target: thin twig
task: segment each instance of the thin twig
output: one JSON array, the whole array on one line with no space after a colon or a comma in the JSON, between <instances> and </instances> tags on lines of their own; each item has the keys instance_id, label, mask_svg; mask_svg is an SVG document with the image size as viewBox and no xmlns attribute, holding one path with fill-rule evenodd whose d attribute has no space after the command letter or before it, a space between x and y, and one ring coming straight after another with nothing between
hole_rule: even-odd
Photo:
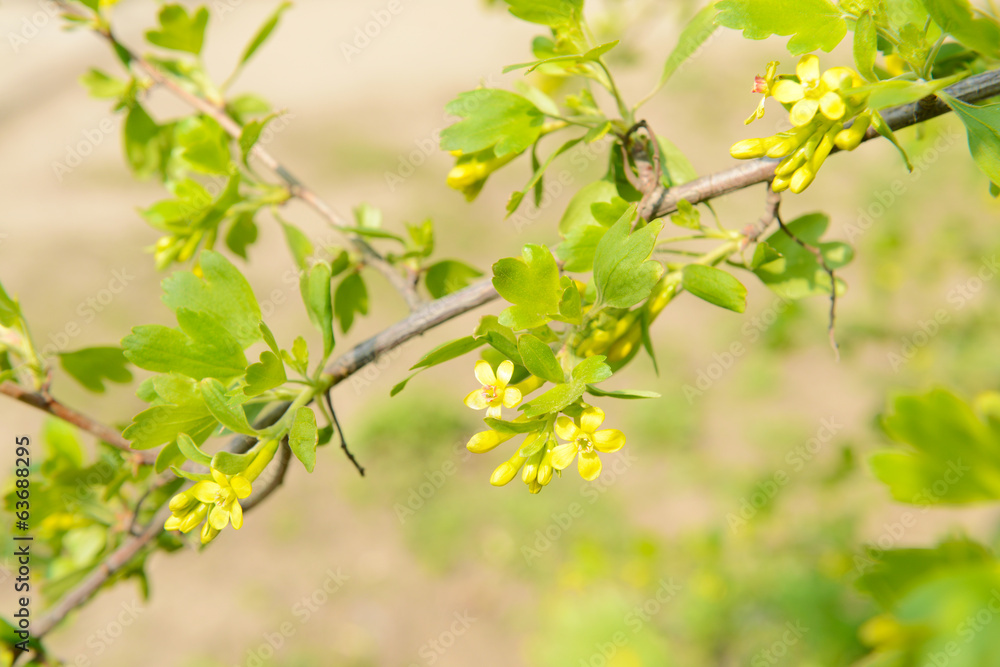
<instances>
[{"instance_id":1,"label":"thin twig","mask_svg":"<svg viewBox=\"0 0 1000 667\"><path fill-rule=\"evenodd\" d=\"M337 416L336 412L332 403L331 393L329 389L324 394L333 421L341 441L341 448L362 477L365 475L365 471L350 450L346 442L346 436Z\"/></svg>"},{"instance_id":2,"label":"thin twig","mask_svg":"<svg viewBox=\"0 0 1000 667\"><path fill-rule=\"evenodd\" d=\"M155 460L157 451L143 451L131 449L129 443L117 429L102 423L67 406L51 396L40 392L34 392L12 382L7 381L0 384L0 392L21 402L48 413L92 434L102 441L120 450L144 465L151 465Z\"/></svg>"}]
</instances>

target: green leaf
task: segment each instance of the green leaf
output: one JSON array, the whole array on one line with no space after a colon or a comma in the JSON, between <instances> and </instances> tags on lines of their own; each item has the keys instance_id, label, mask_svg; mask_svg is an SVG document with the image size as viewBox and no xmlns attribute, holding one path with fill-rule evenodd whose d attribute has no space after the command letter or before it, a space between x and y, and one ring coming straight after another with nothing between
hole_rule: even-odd
<instances>
[{"instance_id":1,"label":"green leaf","mask_svg":"<svg viewBox=\"0 0 1000 667\"><path fill-rule=\"evenodd\" d=\"M661 158L661 167L666 185L670 187L683 184L695 180L699 174L690 161L676 145L664 136L657 135L657 140L660 146Z\"/></svg>"},{"instance_id":2,"label":"green leaf","mask_svg":"<svg viewBox=\"0 0 1000 667\"><path fill-rule=\"evenodd\" d=\"M168 49L188 52L196 55L200 54L203 44L205 31L209 17L209 13L206 7L199 8L193 15L189 15L184 6L177 4L168 4L161 9L158 16L160 26L159 30L151 30L146 32L146 39L153 44Z\"/></svg>"},{"instance_id":3,"label":"green leaf","mask_svg":"<svg viewBox=\"0 0 1000 667\"><path fill-rule=\"evenodd\" d=\"M183 119L177 124L174 134L175 143L181 150L180 155L191 168L202 173L220 175L232 173L231 165L230 138L228 134L213 118L195 116Z\"/></svg>"},{"instance_id":4,"label":"green leaf","mask_svg":"<svg viewBox=\"0 0 1000 667\"><path fill-rule=\"evenodd\" d=\"M259 140L261 134L266 125L277 117L278 113L272 113L260 119L256 119L252 120L242 127L238 143L241 150L241 159L244 165L249 167L248 158L253 147Z\"/></svg>"},{"instance_id":5,"label":"green leaf","mask_svg":"<svg viewBox=\"0 0 1000 667\"><path fill-rule=\"evenodd\" d=\"M953 76L926 82L919 82L899 80L883 81L869 84L848 90L852 94L870 94L867 103L869 108L876 110L915 102L944 88L954 83L967 74L963 72Z\"/></svg>"},{"instance_id":6,"label":"green leaf","mask_svg":"<svg viewBox=\"0 0 1000 667\"><path fill-rule=\"evenodd\" d=\"M544 174L554 159L578 144L583 138L583 136L568 140L563 144L546 159L544 163L536 167L532 176L522 190L512 193L506 207L507 215L508 216L515 212L520 205L525 195L539 184Z\"/></svg>"},{"instance_id":7,"label":"green leaf","mask_svg":"<svg viewBox=\"0 0 1000 667\"><path fill-rule=\"evenodd\" d=\"M713 33L717 25L715 18L717 12L715 2L710 2L695 14L684 27L678 38L678 42L667 58L659 80L650 96L659 91L680 66L684 62L694 54L699 48Z\"/></svg>"},{"instance_id":8,"label":"green leaf","mask_svg":"<svg viewBox=\"0 0 1000 667\"><path fill-rule=\"evenodd\" d=\"M639 399L650 399L661 398L660 394L656 392L639 390L622 390L606 391L588 384L587 389L587 393L596 396L630 400Z\"/></svg>"},{"instance_id":9,"label":"green leaf","mask_svg":"<svg viewBox=\"0 0 1000 667\"><path fill-rule=\"evenodd\" d=\"M734 29L741 29L746 39L761 40L773 35L792 36L786 47L792 55L804 54L820 49L829 52L841 42L846 35L847 25L839 8L829 0L723 0L717 4L718 12L716 20L719 25Z\"/></svg>"},{"instance_id":10,"label":"green leaf","mask_svg":"<svg viewBox=\"0 0 1000 667\"><path fill-rule=\"evenodd\" d=\"M520 356L518 351L516 337L511 328L499 323L499 317L492 315L483 316L474 333L476 339L486 343L506 357L517 364L521 364Z\"/></svg>"},{"instance_id":11,"label":"green leaf","mask_svg":"<svg viewBox=\"0 0 1000 667\"><path fill-rule=\"evenodd\" d=\"M594 260L594 280L597 292L595 308L604 307L629 308L647 297L662 274L664 268L657 262L648 260L656 243L656 239L662 227L662 220L654 220L635 232L628 234L635 216L635 208L631 207L611 228L597 245Z\"/></svg>"},{"instance_id":12,"label":"green leaf","mask_svg":"<svg viewBox=\"0 0 1000 667\"><path fill-rule=\"evenodd\" d=\"M1000 103L978 106L968 104L945 93L939 93L939 97L949 105L966 127L970 152L979 167L995 185L1000 183Z\"/></svg>"},{"instance_id":13,"label":"green leaf","mask_svg":"<svg viewBox=\"0 0 1000 667\"><path fill-rule=\"evenodd\" d=\"M524 334L518 338L518 350L524 366L529 372L538 377L556 384L565 382L565 376L559 362L549 345L530 334Z\"/></svg>"},{"instance_id":14,"label":"green leaf","mask_svg":"<svg viewBox=\"0 0 1000 667\"><path fill-rule=\"evenodd\" d=\"M595 222L587 224L574 226L568 233L563 241L556 248L555 253L563 263L564 270L570 272L587 272L593 269L595 253L598 245L609 229L603 225Z\"/></svg>"},{"instance_id":15,"label":"green leaf","mask_svg":"<svg viewBox=\"0 0 1000 667\"><path fill-rule=\"evenodd\" d=\"M200 465L209 466L213 458L206 453L194 442L190 436L185 433L179 433L177 437L177 445L183 455L189 460Z\"/></svg>"},{"instance_id":16,"label":"green leaf","mask_svg":"<svg viewBox=\"0 0 1000 667\"><path fill-rule=\"evenodd\" d=\"M883 428L890 437L909 446L906 451L891 451L875 454L870 462L875 475L890 487L893 497L899 501L923 505L934 504L957 504L1000 499L1000 429L980 419L968 403L946 390L936 389L926 394L900 396L894 401L891 413L883 419Z\"/></svg>"},{"instance_id":17,"label":"green leaf","mask_svg":"<svg viewBox=\"0 0 1000 667\"><path fill-rule=\"evenodd\" d=\"M281 222L287 244L299 269L303 271L307 270L309 267L308 259L313 255L314 251L313 244L305 234L295 226L289 223Z\"/></svg>"},{"instance_id":18,"label":"green leaf","mask_svg":"<svg viewBox=\"0 0 1000 667\"><path fill-rule=\"evenodd\" d=\"M161 127L150 117L141 104L135 102L130 108L123 126L123 144L127 161L134 174L139 178L147 178L160 169L162 158L160 137Z\"/></svg>"},{"instance_id":19,"label":"green leaf","mask_svg":"<svg viewBox=\"0 0 1000 667\"><path fill-rule=\"evenodd\" d=\"M598 224L593 214L592 207L595 203L612 201L617 195L617 190L612 182L605 180L600 180L589 184L580 189L572 198L568 204L559 222L559 232L565 238L575 229L591 224Z\"/></svg>"},{"instance_id":20,"label":"green leaf","mask_svg":"<svg viewBox=\"0 0 1000 667\"><path fill-rule=\"evenodd\" d=\"M238 64L242 67L268 39L278 23L282 13L287 9L292 6L292 2L282 2L260 28L245 49Z\"/></svg>"},{"instance_id":21,"label":"green leaf","mask_svg":"<svg viewBox=\"0 0 1000 667\"><path fill-rule=\"evenodd\" d=\"M986 15L976 18L971 4L966 0L922 0L924 6L933 19L944 31L969 48L982 54L994 58L1000 57L1000 25L995 18Z\"/></svg>"},{"instance_id":22,"label":"green leaf","mask_svg":"<svg viewBox=\"0 0 1000 667\"><path fill-rule=\"evenodd\" d=\"M740 313L745 311L747 290L736 278L729 273L715 267L696 264L688 264L683 268L682 277L682 285L689 293L713 304Z\"/></svg>"},{"instance_id":23,"label":"green leaf","mask_svg":"<svg viewBox=\"0 0 1000 667\"><path fill-rule=\"evenodd\" d=\"M160 325L144 325L135 327L122 341L125 357L133 364L144 369L162 373L176 372L197 380L212 376L222 381L228 381L242 375L247 366L247 360L243 353L243 347L237 339L210 314L179 308L176 312L181 331Z\"/></svg>"},{"instance_id":24,"label":"green leaf","mask_svg":"<svg viewBox=\"0 0 1000 667\"><path fill-rule=\"evenodd\" d=\"M129 84L125 81L111 76L100 70L92 68L78 79L86 87L90 96L100 99L117 99L123 96L129 88Z\"/></svg>"},{"instance_id":25,"label":"green leaf","mask_svg":"<svg viewBox=\"0 0 1000 667\"><path fill-rule=\"evenodd\" d=\"M493 265L493 284L501 296L513 305L500 314L499 323L516 330L533 328L545 324L549 319L548 314L558 314L562 293L558 266L550 251L544 246L526 244L522 251L522 258L503 258Z\"/></svg>"},{"instance_id":26,"label":"green leaf","mask_svg":"<svg viewBox=\"0 0 1000 667\"><path fill-rule=\"evenodd\" d=\"M534 143L540 135L544 116L528 99L514 93L497 89L479 89L459 94L458 98L447 105L446 112L464 118L441 132L441 148L446 151L459 150L468 154L492 147L497 158L502 157L511 153L519 153Z\"/></svg>"},{"instance_id":27,"label":"green leaf","mask_svg":"<svg viewBox=\"0 0 1000 667\"><path fill-rule=\"evenodd\" d=\"M871 11L863 11L856 21L853 48L854 60L860 74L869 81L877 80L874 70L875 60L878 52L877 45L877 27Z\"/></svg>"},{"instance_id":28,"label":"green leaf","mask_svg":"<svg viewBox=\"0 0 1000 667\"><path fill-rule=\"evenodd\" d=\"M596 355L586 359L578 364L572 371L570 382L559 384L521 407L525 417L529 418L557 412L562 410L580 398L587 389L587 385L608 379L612 374L610 367L605 363L605 356Z\"/></svg>"},{"instance_id":29,"label":"green leaf","mask_svg":"<svg viewBox=\"0 0 1000 667\"><path fill-rule=\"evenodd\" d=\"M0 283L0 326L8 328L13 328L22 318L22 314L17 300L9 296Z\"/></svg>"},{"instance_id":30,"label":"green leaf","mask_svg":"<svg viewBox=\"0 0 1000 667\"><path fill-rule=\"evenodd\" d=\"M205 405L195 381L175 374L153 377L152 382L157 400L162 401L134 416L132 422L124 431L122 436L131 441L133 449L147 449L175 441L180 433L186 433L197 442L203 442L217 426L217 421ZM170 456L166 456L164 461L157 460L162 470Z\"/></svg>"},{"instance_id":31,"label":"green leaf","mask_svg":"<svg viewBox=\"0 0 1000 667\"><path fill-rule=\"evenodd\" d=\"M889 140L895 147L903 159L908 171L912 171L913 169L905 150L896 138L894 133L882 117L878 110L872 112L872 125L880 135Z\"/></svg>"},{"instance_id":32,"label":"green leaf","mask_svg":"<svg viewBox=\"0 0 1000 667\"><path fill-rule=\"evenodd\" d=\"M244 473L257 456L257 452L249 452L238 454L223 450L216 453L213 457L211 463L211 467L226 475L234 475Z\"/></svg>"},{"instance_id":33,"label":"green leaf","mask_svg":"<svg viewBox=\"0 0 1000 667\"><path fill-rule=\"evenodd\" d=\"M766 241L781 257L756 268L754 272L770 289L787 300L798 300L814 295L829 295L831 287L829 276L820 265L813 253L802 247L782 230L777 230ZM820 243L820 239L830 220L823 214L816 213L803 216L785 225L793 234L809 245L819 248L830 268L837 269L847 264L853 257L853 251L847 244L836 242ZM839 279L837 285L838 295L845 287Z\"/></svg>"},{"instance_id":34,"label":"green leaf","mask_svg":"<svg viewBox=\"0 0 1000 667\"><path fill-rule=\"evenodd\" d=\"M472 336L467 336L443 344L428 352L409 369L411 370L424 369L432 367L464 355L482 346L486 341L482 339L477 339Z\"/></svg>"},{"instance_id":35,"label":"green leaf","mask_svg":"<svg viewBox=\"0 0 1000 667\"><path fill-rule=\"evenodd\" d=\"M490 428L504 435L528 433L537 432L546 426L546 420L538 420L518 422L514 422L491 418L485 418L484 421Z\"/></svg>"},{"instance_id":36,"label":"green leaf","mask_svg":"<svg viewBox=\"0 0 1000 667\"><path fill-rule=\"evenodd\" d=\"M245 412L240 404L227 398L226 389L219 381L213 378L206 378L199 383L202 398L212 415L224 426L231 431L247 435L256 435L256 431L248 422Z\"/></svg>"},{"instance_id":37,"label":"green leaf","mask_svg":"<svg viewBox=\"0 0 1000 667\"><path fill-rule=\"evenodd\" d=\"M90 391L97 393L105 393L104 379L119 383L130 383L134 377L127 368L127 362L120 347L92 347L59 354L61 364L63 369Z\"/></svg>"},{"instance_id":38,"label":"green leaf","mask_svg":"<svg viewBox=\"0 0 1000 667\"><path fill-rule=\"evenodd\" d=\"M259 395L269 390L280 386L287 381L287 375L283 364L279 357L269 350L260 353L259 362L248 366L246 373L246 385L243 390L245 395L251 397Z\"/></svg>"},{"instance_id":39,"label":"green leaf","mask_svg":"<svg viewBox=\"0 0 1000 667\"><path fill-rule=\"evenodd\" d=\"M364 280L359 272L352 272L341 281L337 288L334 300L334 311L342 331L346 334L353 324L355 314L367 315L369 307L368 294Z\"/></svg>"},{"instance_id":40,"label":"green leaf","mask_svg":"<svg viewBox=\"0 0 1000 667\"><path fill-rule=\"evenodd\" d=\"M551 27L555 38L555 43L550 42L554 54L579 53L587 48L587 42L582 28L583 10L583 0L506 0L513 15L523 20Z\"/></svg>"},{"instance_id":41,"label":"green leaf","mask_svg":"<svg viewBox=\"0 0 1000 667\"><path fill-rule=\"evenodd\" d=\"M751 270L754 270L777 259L781 258L782 255L772 247L766 241L760 241L756 245L750 266Z\"/></svg>"},{"instance_id":42,"label":"green leaf","mask_svg":"<svg viewBox=\"0 0 1000 667\"><path fill-rule=\"evenodd\" d=\"M199 262L203 277L199 278L192 271L178 271L163 281L163 302L174 311L182 309L197 311L214 320L234 337L244 349L261 338L260 328L261 316L260 308L249 284L239 270L221 254L207 250L200 253Z\"/></svg>"},{"instance_id":43,"label":"green leaf","mask_svg":"<svg viewBox=\"0 0 1000 667\"><path fill-rule=\"evenodd\" d=\"M582 298L579 290L574 282L570 281L564 290L559 306L559 320L572 324L581 324L583 315L582 308Z\"/></svg>"},{"instance_id":44,"label":"green leaf","mask_svg":"<svg viewBox=\"0 0 1000 667\"><path fill-rule=\"evenodd\" d=\"M300 292L310 320L323 336L323 342L324 358L330 355L334 347L333 320L333 309L331 293L331 267L324 262L319 262L307 273L303 273L300 279Z\"/></svg>"},{"instance_id":45,"label":"green leaf","mask_svg":"<svg viewBox=\"0 0 1000 667\"><path fill-rule=\"evenodd\" d=\"M233 253L247 260L247 248L257 240L258 234L258 229L254 219L256 211L243 211L236 216L225 237L225 244Z\"/></svg>"},{"instance_id":46,"label":"green leaf","mask_svg":"<svg viewBox=\"0 0 1000 667\"><path fill-rule=\"evenodd\" d=\"M678 211L671 216L672 223L681 227L694 230L700 230L702 227L700 219L700 211L692 206L687 200L682 199L678 203Z\"/></svg>"},{"instance_id":47,"label":"green leaf","mask_svg":"<svg viewBox=\"0 0 1000 667\"><path fill-rule=\"evenodd\" d=\"M316 450L318 442L318 435L315 414L309 407L301 407L296 410L288 437L289 446L294 455L298 458L308 472L313 472L316 459Z\"/></svg>"},{"instance_id":48,"label":"green leaf","mask_svg":"<svg viewBox=\"0 0 1000 667\"><path fill-rule=\"evenodd\" d=\"M460 290L469 285L473 279L482 276L482 272L462 262L453 260L443 260L431 265L427 270L424 278L426 287L432 296L437 299Z\"/></svg>"}]
</instances>

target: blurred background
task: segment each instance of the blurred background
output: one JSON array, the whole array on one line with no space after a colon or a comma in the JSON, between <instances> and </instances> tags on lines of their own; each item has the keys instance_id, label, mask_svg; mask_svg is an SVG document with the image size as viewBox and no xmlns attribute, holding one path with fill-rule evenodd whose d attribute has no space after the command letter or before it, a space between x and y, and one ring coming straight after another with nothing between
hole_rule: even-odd
<instances>
[{"instance_id":1,"label":"blurred background","mask_svg":"<svg viewBox=\"0 0 1000 667\"><path fill-rule=\"evenodd\" d=\"M947 117L898 133L918 168L910 174L887 141L829 160L817 185L783 203L785 220L816 210L831 214L830 238L852 243L857 259L841 274L851 287L838 306L839 363L827 343L825 299L789 305L751 280L747 314L728 313L685 295L664 312L653 331L661 374L639 361L620 383L662 393L657 401L604 401L608 426L626 431L629 442L592 485L570 473L533 497L519 484L494 489L487 481L501 454L470 455L463 446L480 422L460 401L475 383L469 358L425 372L392 400L388 393L418 357L439 343L471 332L479 316L501 309L496 303L420 337L337 387L333 397L353 450L369 473L360 479L335 446L323 449L314 475L293 466L283 490L202 553L187 550L153 559L149 602L129 582L103 594L51 637L51 649L70 664L214 667L241 665L614 665L843 665L866 654L857 632L875 606L853 589L867 542L883 548L932 544L946 535L967 534L996 545L997 510L914 509L893 502L865 465L869 454L887 445L876 424L891 392L947 386L966 396L997 386L998 361L997 206L970 158L959 122ZM438 231L438 256L460 258L483 269L529 242L555 244L560 214L573 191L602 175L606 159L573 152L555 165L573 185L550 191L549 205L505 221L504 203L529 178L527 160L494 176L471 205L443 183L452 159L435 148L448 101L481 83L509 88L523 73L500 74L504 65L530 60L530 39L541 31L508 15L502 3L299 0L234 89L257 92L288 113L267 148L343 213L365 201L383 209L390 230L431 217ZM116 72L105 45L87 32L64 32L50 2L13 0L0 4L0 280L21 302L38 341L74 348L118 342L135 323L170 322L148 248L158 238L136 212L167 195L157 184L134 182L122 161L120 119L76 81L92 65ZM643 111L652 128L677 144L702 174L734 166L727 149L739 139L773 133L782 117L773 110L749 130L742 123L758 101L749 90L769 59L793 66L782 39L748 43L736 32L719 30ZM610 56L627 101L646 94L696 2L610 1L587 4L594 31L624 41ZM293 266L278 226L265 224L244 269L280 342L312 330L286 274ZM215 1L205 56L210 72L220 80L276 2ZM108 422L124 423L144 406L126 385L95 399L57 371L52 393ZM371 315L336 343L342 352L405 314L405 306L374 276ZM764 192L760 186L713 203L725 226L738 229L760 217ZM117 10L119 37L132 45L155 20L156 2L129 0ZM5 398L0 407L5 433L40 433L41 414ZM330 232L304 207L292 205L286 217L319 240ZM159 119L182 111L177 102L156 90L150 106ZM824 67L851 62L848 45L820 60ZM363 31L390 3L398 10L384 26Z\"/></svg>"}]
</instances>

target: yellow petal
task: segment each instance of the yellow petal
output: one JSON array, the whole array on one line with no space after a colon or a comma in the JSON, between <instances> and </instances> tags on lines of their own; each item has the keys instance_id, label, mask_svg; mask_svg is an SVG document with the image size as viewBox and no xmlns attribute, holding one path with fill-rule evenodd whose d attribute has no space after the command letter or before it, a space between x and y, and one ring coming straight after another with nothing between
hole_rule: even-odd
<instances>
[{"instance_id":1,"label":"yellow petal","mask_svg":"<svg viewBox=\"0 0 1000 667\"><path fill-rule=\"evenodd\" d=\"M605 413L598 407L592 406L585 408L580 418L580 428L583 432L588 434L592 433L599 428L605 419Z\"/></svg>"},{"instance_id":2,"label":"yellow petal","mask_svg":"<svg viewBox=\"0 0 1000 667\"><path fill-rule=\"evenodd\" d=\"M202 545L207 544L220 534L220 531L211 526L211 524L207 523L203 527L201 533L201 541Z\"/></svg>"},{"instance_id":3,"label":"yellow petal","mask_svg":"<svg viewBox=\"0 0 1000 667\"><path fill-rule=\"evenodd\" d=\"M796 82L787 79L783 79L776 82L771 88L772 96L778 101L784 104L796 102L804 97L804 89L802 85Z\"/></svg>"},{"instance_id":4,"label":"yellow petal","mask_svg":"<svg viewBox=\"0 0 1000 667\"><path fill-rule=\"evenodd\" d=\"M206 481L202 481L197 483L190 489L190 493L196 497L200 501L204 503L214 503L217 495L221 489L220 485L213 482Z\"/></svg>"},{"instance_id":5,"label":"yellow petal","mask_svg":"<svg viewBox=\"0 0 1000 667\"><path fill-rule=\"evenodd\" d=\"M503 397L503 403L504 407L511 408L515 407L521 401L522 397L521 393L517 388L509 387L504 390Z\"/></svg>"},{"instance_id":6,"label":"yellow petal","mask_svg":"<svg viewBox=\"0 0 1000 667\"><path fill-rule=\"evenodd\" d=\"M608 453L618 451L625 443L625 437L624 433L616 429L606 429L594 433L592 437L595 448L603 452Z\"/></svg>"},{"instance_id":7,"label":"yellow petal","mask_svg":"<svg viewBox=\"0 0 1000 667\"><path fill-rule=\"evenodd\" d=\"M238 474L233 477L230 483L237 497L241 499L247 498L252 493L252 484L243 476Z\"/></svg>"},{"instance_id":8,"label":"yellow petal","mask_svg":"<svg viewBox=\"0 0 1000 667\"><path fill-rule=\"evenodd\" d=\"M467 395L464 400L465 405L475 410L481 410L488 407L489 403L483 393L482 389L476 389Z\"/></svg>"},{"instance_id":9,"label":"yellow petal","mask_svg":"<svg viewBox=\"0 0 1000 667\"><path fill-rule=\"evenodd\" d=\"M819 102L814 99L805 98L798 101L793 107L790 113L790 120L795 126L800 127L804 126L811 122L814 117L819 106Z\"/></svg>"},{"instance_id":10,"label":"yellow petal","mask_svg":"<svg viewBox=\"0 0 1000 667\"><path fill-rule=\"evenodd\" d=\"M765 76L766 81L772 81L776 73L777 68L780 63L779 61L769 61L766 67Z\"/></svg>"},{"instance_id":11,"label":"yellow petal","mask_svg":"<svg viewBox=\"0 0 1000 667\"><path fill-rule=\"evenodd\" d=\"M562 440L573 441L580 435L580 430L569 417L561 414L556 421L554 428L555 432Z\"/></svg>"},{"instance_id":12,"label":"yellow petal","mask_svg":"<svg viewBox=\"0 0 1000 667\"><path fill-rule=\"evenodd\" d=\"M234 529L239 530L243 524L243 513L242 508L238 502L233 504L230 513L230 518Z\"/></svg>"},{"instance_id":13,"label":"yellow petal","mask_svg":"<svg viewBox=\"0 0 1000 667\"><path fill-rule=\"evenodd\" d=\"M840 95L832 91L825 94L820 100L820 108L824 116L831 120L838 120L842 118L846 110L846 106Z\"/></svg>"},{"instance_id":14,"label":"yellow petal","mask_svg":"<svg viewBox=\"0 0 1000 667\"><path fill-rule=\"evenodd\" d=\"M225 528L229 521L229 512L217 506L213 506L210 511L208 519L208 523L218 530Z\"/></svg>"},{"instance_id":15,"label":"yellow petal","mask_svg":"<svg viewBox=\"0 0 1000 667\"><path fill-rule=\"evenodd\" d=\"M796 73L802 83L810 85L815 85L818 81L820 77L819 64L819 60L817 56L810 54L802 57L796 67Z\"/></svg>"},{"instance_id":16,"label":"yellow petal","mask_svg":"<svg viewBox=\"0 0 1000 667\"><path fill-rule=\"evenodd\" d=\"M821 78L823 83L830 88L835 90L839 89L843 86L848 87L852 84L857 75L852 69L845 67L833 67L824 72Z\"/></svg>"},{"instance_id":17,"label":"yellow petal","mask_svg":"<svg viewBox=\"0 0 1000 667\"><path fill-rule=\"evenodd\" d=\"M213 468L212 467L210 471L213 478L217 484L223 487L230 485L227 478L223 473Z\"/></svg>"},{"instance_id":18,"label":"yellow petal","mask_svg":"<svg viewBox=\"0 0 1000 667\"><path fill-rule=\"evenodd\" d=\"M600 474L602 466L601 462L598 456L595 452L581 452L578 462L578 470L582 478L588 481L592 481L597 478Z\"/></svg>"},{"instance_id":19,"label":"yellow petal","mask_svg":"<svg viewBox=\"0 0 1000 667\"><path fill-rule=\"evenodd\" d=\"M489 418L498 419L502 419L502 410L498 402L497 404L492 404L487 408L486 415Z\"/></svg>"},{"instance_id":20,"label":"yellow petal","mask_svg":"<svg viewBox=\"0 0 1000 667\"><path fill-rule=\"evenodd\" d=\"M765 99L767 98L762 98L754 112L744 121L744 125L748 125L754 121L763 117L765 112Z\"/></svg>"},{"instance_id":21,"label":"yellow petal","mask_svg":"<svg viewBox=\"0 0 1000 667\"><path fill-rule=\"evenodd\" d=\"M499 364L497 371L496 378L498 384L504 387L509 383L513 373L514 367L513 362L506 360Z\"/></svg>"},{"instance_id":22,"label":"yellow petal","mask_svg":"<svg viewBox=\"0 0 1000 667\"><path fill-rule=\"evenodd\" d=\"M570 442L562 445L558 446L551 450L551 464L554 469L559 470L563 470L572 462L578 451L577 446L575 442Z\"/></svg>"},{"instance_id":23,"label":"yellow petal","mask_svg":"<svg viewBox=\"0 0 1000 667\"><path fill-rule=\"evenodd\" d=\"M489 363L484 360L480 360L475 363L474 372L476 377L483 386L495 385L497 383L497 379Z\"/></svg>"}]
</instances>

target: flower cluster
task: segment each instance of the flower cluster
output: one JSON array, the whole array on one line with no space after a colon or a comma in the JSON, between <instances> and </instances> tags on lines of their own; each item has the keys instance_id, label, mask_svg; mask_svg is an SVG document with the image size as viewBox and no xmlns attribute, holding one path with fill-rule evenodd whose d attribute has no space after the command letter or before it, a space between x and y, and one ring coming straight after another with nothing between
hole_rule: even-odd
<instances>
[{"instance_id":1,"label":"flower cluster","mask_svg":"<svg viewBox=\"0 0 1000 667\"><path fill-rule=\"evenodd\" d=\"M190 532L204 521L201 533L201 544L206 544L215 538L230 522L235 530L239 530L243 524L243 512L239 501L248 497L252 491L251 481L241 474L228 476L213 468L211 474L213 481L204 480L198 482L188 490L182 491L171 498L169 505L172 515L165 523L165 530L179 530L184 533Z\"/></svg>"},{"instance_id":2,"label":"flower cluster","mask_svg":"<svg viewBox=\"0 0 1000 667\"><path fill-rule=\"evenodd\" d=\"M525 436L521 445L508 460L500 464L491 475L490 482L495 486L507 485L519 472L530 493L537 493L550 482L554 474L560 473L576 460L579 473L584 480L592 481L600 475L602 467L598 452L611 453L619 450L625 443L625 435L617 429L598 429L604 422L605 414L601 409L578 402L564 409L564 414L547 416L530 420L521 415L512 421L473 435L467 444L467 449L475 454L488 452L519 435ZM466 405L477 410L486 409L488 418L497 419L501 417L501 407L515 407L521 400L521 391L508 385L514 370L513 362L506 360L499 365L495 374L487 361L477 361L474 373L483 387L470 393L465 400ZM565 442L559 444L557 437Z\"/></svg>"},{"instance_id":3,"label":"flower cluster","mask_svg":"<svg viewBox=\"0 0 1000 667\"><path fill-rule=\"evenodd\" d=\"M796 77L774 77L777 62L769 63L766 77L756 77L754 91L773 97L787 108L793 129L769 137L744 140L733 145L730 150L732 156L741 160L760 157L783 158L776 169L772 187L775 191L790 190L795 193L801 192L811 184L823 162L835 145L843 150L852 150L860 144L872 120L872 112L866 109L867 95L852 92L864 83L855 71L846 67L833 67L820 74L818 58L813 54L801 57L796 69ZM763 116L763 98L755 113L748 119L748 123ZM853 118L854 122L846 130L843 125Z\"/></svg>"}]
</instances>

